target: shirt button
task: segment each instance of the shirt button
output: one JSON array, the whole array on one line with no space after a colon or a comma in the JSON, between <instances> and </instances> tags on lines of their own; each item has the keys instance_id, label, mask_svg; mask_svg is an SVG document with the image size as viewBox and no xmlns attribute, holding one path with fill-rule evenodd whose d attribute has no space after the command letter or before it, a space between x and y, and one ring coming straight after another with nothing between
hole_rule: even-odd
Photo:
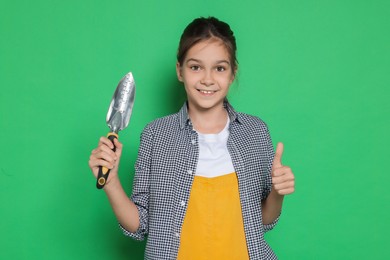
<instances>
[{"instance_id":1,"label":"shirt button","mask_svg":"<svg viewBox=\"0 0 390 260\"><path fill-rule=\"evenodd\" d=\"M187 172L190 176L191 174L192 176L193 172L192 170L188 170Z\"/></svg>"},{"instance_id":2,"label":"shirt button","mask_svg":"<svg viewBox=\"0 0 390 260\"><path fill-rule=\"evenodd\" d=\"M196 144L196 140L192 140L191 142L194 146Z\"/></svg>"},{"instance_id":3,"label":"shirt button","mask_svg":"<svg viewBox=\"0 0 390 260\"><path fill-rule=\"evenodd\" d=\"M184 202L186 201L181 201L180 204L180 206L184 207L186 203Z\"/></svg>"},{"instance_id":4,"label":"shirt button","mask_svg":"<svg viewBox=\"0 0 390 260\"><path fill-rule=\"evenodd\" d=\"M175 237L179 238L180 236L180 234L176 232L175 235Z\"/></svg>"}]
</instances>

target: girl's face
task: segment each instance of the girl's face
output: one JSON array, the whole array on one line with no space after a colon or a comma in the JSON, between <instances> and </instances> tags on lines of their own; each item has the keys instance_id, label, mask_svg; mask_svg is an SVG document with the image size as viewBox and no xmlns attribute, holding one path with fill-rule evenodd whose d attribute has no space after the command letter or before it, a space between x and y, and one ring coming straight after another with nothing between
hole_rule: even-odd
<instances>
[{"instance_id":1,"label":"girl's face","mask_svg":"<svg viewBox=\"0 0 390 260\"><path fill-rule=\"evenodd\" d=\"M221 107L231 84L233 82L235 73L232 69L232 65L230 62L230 56L221 40L217 39L210 39L210 40L199 42L189 49L182 64L177 63L176 69L179 81L183 82L185 87L190 111L196 110L201 111L209 110L214 108Z\"/></svg>"}]
</instances>

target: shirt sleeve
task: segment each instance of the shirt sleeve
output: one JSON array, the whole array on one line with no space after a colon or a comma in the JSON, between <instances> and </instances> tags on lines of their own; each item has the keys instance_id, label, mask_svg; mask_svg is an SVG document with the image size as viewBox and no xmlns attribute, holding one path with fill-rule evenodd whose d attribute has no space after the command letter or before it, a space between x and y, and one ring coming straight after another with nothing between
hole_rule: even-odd
<instances>
[{"instance_id":1,"label":"shirt sleeve","mask_svg":"<svg viewBox=\"0 0 390 260\"><path fill-rule=\"evenodd\" d=\"M279 215L272 223L263 225L264 231L265 232L267 232L273 229L277 224L279 220L280 216L280 213Z\"/></svg>"},{"instance_id":2,"label":"shirt sleeve","mask_svg":"<svg viewBox=\"0 0 390 260\"><path fill-rule=\"evenodd\" d=\"M139 220L140 226L136 232L131 232L127 230L121 225L119 225L125 235L133 238L137 240L144 240L148 232L148 226L149 190L149 186L151 158L152 153L153 141L153 136L151 128L148 125L141 134L141 138L139 150L137 158L135 165L135 174L133 184L132 194L130 198L135 204L138 210L139 214Z\"/></svg>"},{"instance_id":3,"label":"shirt sleeve","mask_svg":"<svg viewBox=\"0 0 390 260\"><path fill-rule=\"evenodd\" d=\"M272 165L275 153L273 147L271 138L268 127L266 125L265 142L267 158L267 173L264 190L263 188L262 200L266 199L270 193L272 189L272 179L271 175ZM267 232L271 230L275 227L279 220L280 216L280 213L279 215L272 223L264 225L264 231Z\"/></svg>"}]
</instances>

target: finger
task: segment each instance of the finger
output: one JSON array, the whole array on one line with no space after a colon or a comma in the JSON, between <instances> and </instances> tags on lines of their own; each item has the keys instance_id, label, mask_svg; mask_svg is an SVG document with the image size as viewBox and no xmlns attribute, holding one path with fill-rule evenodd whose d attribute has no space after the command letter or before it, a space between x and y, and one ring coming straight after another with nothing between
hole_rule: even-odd
<instances>
[{"instance_id":1,"label":"finger","mask_svg":"<svg viewBox=\"0 0 390 260\"><path fill-rule=\"evenodd\" d=\"M98 159L102 159L111 162L115 162L117 160L117 156L116 153L109 149L107 151L107 148L104 148L104 149L97 153L96 152L96 156Z\"/></svg>"},{"instance_id":2,"label":"finger","mask_svg":"<svg viewBox=\"0 0 390 260\"><path fill-rule=\"evenodd\" d=\"M294 193L295 189L293 188L289 188L287 189L283 189L278 191L279 194L282 195L288 195Z\"/></svg>"},{"instance_id":3,"label":"finger","mask_svg":"<svg viewBox=\"0 0 390 260\"><path fill-rule=\"evenodd\" d=\"M90 161L96 160L100 160L101 159L111 163L115 163L117 160L118 156L110 149L106 146L105 145L101 145L101 146L94 150L92 152L90 156Z\"/></svg>"},{"instance_id":4,"label":"finger","mask_svg":"<svg viewBox=\"0 0 390 260\"><path fill-rule=\"evenodd\" d=\"M89 162L89 166L96 178L97 174L98 176L99 167L104 167L111 170L116 166L114 164L106 161L102 159L91 158Z\"/></svg>"},{"instance_id":5,"label":"finger","mask_svg":"<svg viewBox=\"0 0 390 260\"><path fill-rule=\"evenodd\" d=\"M101 137L99 140L99 147L102 143L103 144L107 146L111 149L115 148L114 147L114 145L111 141L111 140L106 137Z\"/></svg>"},{"instance_id":6,"label":"finger","mask_svg":"<svg viewBox=\"0 0 390 260\"><path fill-rule=\"evenodd\" d=\"M116 138L114 140L114 144L116 148L117 151L121 151L123 146L121 142Z\"/></svg>"},{"instance_id":7,"label":"finger","mask_svg":"<svg viewBox=\"0 0 390 260\"><path fill-rule=\"evenodd\" d=\"M106 168L110 169L114 168L115 165L113 161L107 161L103 159L96 159L91 161L90 162L90 166L94 168L102 167L106 167Z\"/></svg>"},{"instance_id":8,"label":"finger","mask_svg":"<svg viewBox=\"0 0 390 260\"><path fill-rule=\"evenodd\" d=\"M282 189L277 192L281 195L287 195L293 193L294 193L295 189L295 187L289 187L291 188Z\"/></svg>"},{"instance_id":9,"label":"finger","mask_svg":"<svg viewBox=\"0 0 390 260\"><path fill-rule=\"evenodd\" d=\"M95 150L95 153L99 153L104 152L114 157L116 157L116 153L107 145L105 143L101 143Z\"/></svg>"},{"instance_id":10,"label":"finger","mask_svg":"<svg viewBox=\"0 0 390 260\"><path fill-rule=\"evenodd\" d=\"M282 155L284 150L284 146L283 143L279 142L277 145L274 158L273 163L273 167L281 167L282 165Z\"/></svg>"},{"instance_id":11,"label":"finger","mask_svg":"<svg viewBox=\"0 0 390 260\"><path fill-rule=\"evenodd\" d=\"M277 177L285 175L293 175L291 168L287 166L280 166L282 167L277 167L272 170L272 177Z\"/></svg>"},{"instance_id":12,"label":"finger","mask_svg":"<svg viewBox=\"0 0 390 260\"><path fill-rule=\"evenodd\" d=\"M272 178L272 184L275 185L284 183L292 181L295 181L294 175L284 175L286 176L281 176Z\"/></svg>"},{"instance_id":13,"label":"finger","mask_svg":"<svg viewBox=\"0 0 390 260\"><path fill-rule=\"evenodd\" d=\"M289 181L277 184L274 184L274 188L278 191L285 189L290 189L295 187L295 183L292 179L292 181Z\"/></svg>"}]
</instances>

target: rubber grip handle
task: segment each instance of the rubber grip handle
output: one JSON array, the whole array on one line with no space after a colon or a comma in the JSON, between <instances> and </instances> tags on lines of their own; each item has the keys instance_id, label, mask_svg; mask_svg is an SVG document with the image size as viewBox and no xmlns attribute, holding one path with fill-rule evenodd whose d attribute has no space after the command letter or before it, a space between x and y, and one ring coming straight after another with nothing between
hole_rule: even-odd
<instances>
[{"instance_id":1,"label":"rubber grip handle","mask_svg":"<svg viewBox=\"0 0 390 260\"><path fill-rule=\"evenodd\" d=\"M111 170L107 168L102 166L99 166L97 181L96 185L97 189L102 189L105 185L109 175L110 171ZM119 137L118 136L116 133L110 132L107 136L110 141L114 144L114 139ZM113 150L115 153L116 149L115 144Z\"/></svg>"}]
</instances>

